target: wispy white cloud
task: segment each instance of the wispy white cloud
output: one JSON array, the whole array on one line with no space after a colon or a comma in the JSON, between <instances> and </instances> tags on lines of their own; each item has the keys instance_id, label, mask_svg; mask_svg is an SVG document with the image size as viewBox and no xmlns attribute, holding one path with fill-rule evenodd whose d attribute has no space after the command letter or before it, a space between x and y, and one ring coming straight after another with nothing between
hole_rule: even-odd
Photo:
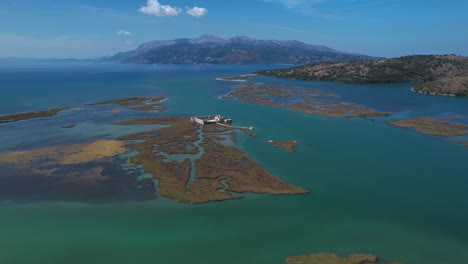
<instances>
[{"instance_id":1,"label":"wispy white cloud","mask_svg":"<svg viewBox=\"0 0 468 264\"><path fill-rule=\"evenodd\" d=\"M158 2L158 0L147 0L147 5L140 8L139 12L150 15L159 16L176 16L183 11L179 8L170 6L171 5L163 5Z\"/></svg>"},{"instance_id":2,"label":"wispy white cloud","mask_svg":"<svg viewBox=\"0 0 468 264\"><path fill-rule=\"evenodd\" d=\"M191 16L196 17L201 17L207 15L208 11L206 8L200 7L194 6L196 7L191 8L187 7L187 9L186 13Z\"/></svg>"},{"instance_id":3,"label":"wispy white cloud","mask_svg":"<svg viewBox=\"0 0 468 264\"><path fill-rule=\"evenodd\" d=\"M125 42L126 45L130 45L134 44L134 42L130 40L126 41Z\"/></svg>"},{"instance_id":4,"label":"wispy white cloud","mask_svg":"<svg viewBox=\"0 0 468 264\"><path fill-rule=\"evenodd\" d=\"M322 4L328 2L332 2L335 0L262 0L260 1L274 3L279 3L283 5L288 8L292 9L296 8L312 6ZM348 1L350 0L346 0L344 1Z\"/></svg>"},{"instance_id":5,"label":"wispy white cloud","mask_svg":"<svg viewBox=\"0 0 468 264\"><path fill-rule=\"evenodd\" d=\"M336 19L337 15L331 12L323 11L323 5L327 3L333 2L333 0L259 0L267 3L273 3L280 4L286 8L305 15L318 17L326 19Z\"/></svg>"},{"instance_id":6,"label":"wispy white cloud","mask_svg":"<svg viewBox=\"0 0 468 264\"><path fill-rule=\"evenodd\" d=\"M120 30L115 33L119 36L130 36L134 35L130 32L125 30Z\"/></svg>"}]
</instances>

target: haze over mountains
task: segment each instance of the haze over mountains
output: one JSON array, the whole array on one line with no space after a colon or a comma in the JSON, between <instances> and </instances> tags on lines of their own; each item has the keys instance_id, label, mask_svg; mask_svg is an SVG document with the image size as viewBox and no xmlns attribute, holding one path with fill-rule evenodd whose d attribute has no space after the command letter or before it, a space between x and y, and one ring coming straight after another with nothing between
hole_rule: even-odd
<instances>
[{"instance_id":1,"label":"haze over mountains","mask_svg":"<svg viewBox=\"0 0 468 264\"><path fill-rule=\"evenodd\" d=\"M107 59L108 60L124 63L155 64L302 64L322 62L368 60L374 60L375 58L369 56L338 51L325 46L317 45L311 45L293 40L262 40L254 39L242 36L225 39L211 35L205 35L198 38L192 39L156 40L145 43L136 49L128 52L121 52Z\"/></svg>"}]
</instances>

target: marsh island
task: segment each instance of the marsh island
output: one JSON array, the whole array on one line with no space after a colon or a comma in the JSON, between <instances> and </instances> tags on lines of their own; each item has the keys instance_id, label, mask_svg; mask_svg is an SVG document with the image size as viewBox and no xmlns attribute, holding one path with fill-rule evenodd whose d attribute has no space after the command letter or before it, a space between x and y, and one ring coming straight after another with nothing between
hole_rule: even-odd
<instances>
[{"instance_id":1,"label":"marsh island","mask_svg":"<svg viewBox=\"0 0 468 264\"><path fill-rule=\"evenodd\" d=\"M294 153L295 151L295 147L299 145L300 144L296 141L276 141L270 140L266 142L268 143L267 144L280 148L286 150L291 153Z\"/></svg>"},{"instance_id":2,"label":"marsh island","mask_svg":"<svg viewBox=\"0 0 468 264\"><path fill-rule=\"evenodd\" d=\"M337 96L320 90L289 86L270 85L258 83L246 83L238 86L224 98L227 99L236 99L246 102L286 108L296 111L310 114L314 114L333 117L343 117L347 118L354 117L371 117L388 116L392 113L385 113L366 108L356 104L339 102L332 99Z\"/></svg>"},{"instance_id":3,"label":"marsh island","mask_svg":"<svg viewBox=\"0 0 468 264\"><path fill-rule=\"evenodd\" d=\"M312 254L300 256L290 257L287 258L286 261L287 264L355 264L374 263L378 263L379 259L378 256L373 255L369 254L358 254L342 257L332 253L320 253L318 254Z\"/></svg>"},{"instance_id":4,"label":"marsh island","mask_svg":"<svg viewBox=\"0 0 468 264\"><path fill-rule=\"evenodd\" d=\"M450 122L437 119L433 118L414 118L410 119L392 121L388 122L388 123L398 127L411 128L415 130L420 133L431 135L441 136L446 137L451 137L468 135L468 125L463 124L454 122Z\"/></svg>"},{"instance_id":5,"label":"marsh island","mask_svg":"<svg viewBox=\"0 0 468 264\"><path fill-rule=\"evenodd\" d=\"M139 97L134 97L105 101L93 103L88 105L105 105L114 104L122 106L131 107L131 109L143 111L155 111L164 112L167 108L161 103L167 98L160 96L141 96Z\"/></svg>"},{"instance_id":6,"label":"marsh island","mask_svg":"<svg viewBox=\"0 0 468 264\"><path fill-rule=\"evenodd\" d=\"M60 108L57 108L46 110L31 112L23 113L8 115L0 116L0 123L6 123L32 119L39 118L52 117L59 113L59 112L70 109L69 107L64 107Z\"/></svg>"}]
</instances>

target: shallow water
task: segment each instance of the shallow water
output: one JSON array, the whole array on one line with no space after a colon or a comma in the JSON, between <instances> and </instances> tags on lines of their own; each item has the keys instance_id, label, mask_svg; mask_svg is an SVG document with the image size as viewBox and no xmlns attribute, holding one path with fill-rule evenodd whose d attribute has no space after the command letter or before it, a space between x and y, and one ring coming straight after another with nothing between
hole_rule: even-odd
<instances>
[{"instance_id":1,"label":"shallow water","mask_svg":"<svg viewBox=\"0 0 468 264\"><path fill-rule=\"evenodd\" d=\"M285 109L217 98L229 92L236 83L214 80L220 76L230 76L278 66L205 66L71 65L25 65L0 68L0 114L12 113L66 106L84 109L63 112L58 118L26 121L0 125L0 150L20 149L106 138L152 129L152 126L116 126L111 123L137 116L182 116L219 114L234 119L235 125L255 127L257 138L238 133L238 146L269 171L287 181L312 191L310 195L288 196L248 195L244 199L193 206L174 202L164 198L144 202L93 204L73 202L39 202L17 203L4 200L0 206L0 263L255 263L260 264L283 263L286 256L323 252L335 252L340 254L373 253L386 260L431 264L468 262L468 172L468 149L442 138L422 135L410 130L386 125L385 120L419 116L447 117L458 114L465 117L454 121L468 123L468 98L437 97L411 93L409 84L371 85L354 85L329 82L312 82L281 80L257 76L250 81L315 88L339 95L339 100L361 104L379 111L395 112L394 116L369 120L331 118L304 114ZM86 103L139 95L162 95L168 97L166 113L140 113L133 111L114 113L86 107ZM266 144L270 140L296 140L301 143L293 154ZM76 122L76 127L69 130L59 127Z\"/></svg>"}]
</instances>

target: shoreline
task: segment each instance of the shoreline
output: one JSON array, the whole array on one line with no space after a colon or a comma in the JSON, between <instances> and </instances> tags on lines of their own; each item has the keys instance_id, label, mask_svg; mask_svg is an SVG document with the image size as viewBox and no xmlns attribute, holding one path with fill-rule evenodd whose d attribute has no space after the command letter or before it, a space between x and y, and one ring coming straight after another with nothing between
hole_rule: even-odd
<instances>
[{"instance_id":1,"label":"shoreline","mask_svg":"<svg viewBox=\"0 0 468 264\"><path fill-rule=\"evenodd\" d=\"M430 93L421 91L417 91L414 86L413 88L412 86L411 90L412 92L426 95L440 96L455 97L462 97L464 96L459 96L452 94L443 94L434 92Z\"/></svg>"}]
</instances>

